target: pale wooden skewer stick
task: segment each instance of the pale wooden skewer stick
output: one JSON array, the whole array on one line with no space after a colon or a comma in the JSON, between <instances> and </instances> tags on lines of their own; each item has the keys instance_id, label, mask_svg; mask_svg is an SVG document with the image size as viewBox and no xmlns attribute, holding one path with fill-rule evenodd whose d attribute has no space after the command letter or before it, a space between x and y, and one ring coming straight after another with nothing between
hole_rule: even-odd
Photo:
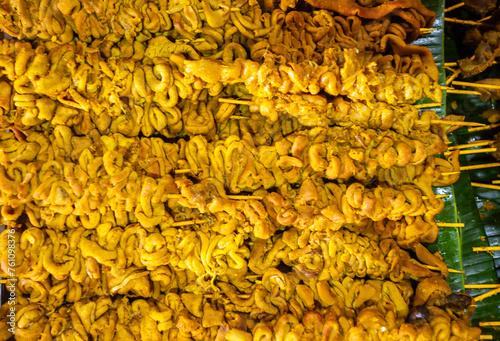
<instances>
[{"instance_id":1,"label":"pale wooden skewer stick","mask_svg":"<svg viewBox=\"0 0 500 341\"><path fill-rule=\"evenodd\" d=\"M472 132L486 130L492 129L496 128L500 126L500 123L496 123L496 124L487 125L482 127L473 128L469 128L468 131L468 132Z\"/></svg>"},{"instance_id":2,"label":"pale wooden skewer stick","mask_svg":"<svg viewBox=\"0 0 500 341\"><path fill-rule=\"evenodd\" d=\"M477 165L465 166L460 167L460 170L473 170L487 168L500 167L500 162L495 162L497 163L481 164Z\"/></svg>"},{"instance_id":3,"label":"pale wooden skewer stick","mask_svg":"<svg viewBox=\"0 0 500 341\"><path fill-rule=\"evenodd\" d=\"M238 195L227 195L227 198L235 200L252 200L250 199L257 200L263 200L263 197L261 196L256 196ZM167 194L167 198L170 199L180 199L185 198L180 194Z\"/></svg>"},{"instance_id":4,"label":"pale wooden skewer stick","mask_svg":"<svg viewBox=\"0 0 500 341\"><path fill-rule=\"evenodd\" d=\"M464 2L462 2L457 4L444 9L444 12L448 12L461 7L464 6Z\"/></svg>"},{"instance_id":5,"label":"pale wooden skewer stick","mask_svg":"<svg viewBox=\"0 0 500 341\"><path fill-rule=\"evenodd\" d=\"M426 108L441 107L442 105L442 103L428 103L424 104L414 105L415 108Z\"/></svg>"},{"instance_id":6,"label":"pale wooden skewer stick","mask_svg":"<svg viewBox=\"0 0 500 341\"><path fill-rule=\"evenodd\" d=\"M496 295L500 293L500 288L498 288L490 291L484 294L480 295L476 297L474 297L474 300L477 302L479 302L489 297Z\"/></svg>"},{"instance_id":7,"label":"pale wooden skewer stick","mask_svg":"<svg viewBox=\"0 0 500 341\"><path fill-rule=\"evenodd\" d=\"M500 289L494 289L484 294L474 297L475 302L480 302L485 299L492 296L496 295L500 293ZM476 305L473 306L477 306L477 303Z\"/></svg>"},{"instance_id":8,"label":"pale wooden skewer stick","mask_svg":"<svg viewBox=\"0 0 500 341\"><path fill-rule=\"evenodd\" d=\"M241 10L241 9L237 7L234 7L230 8L230 11L233 12L240 12ZM198 8L197 11L200 12L204 12L203 8Z\"/></svg>"},{"instance_id":9,"label":"pale wooden skewer stick","mask_svg":"<svg viewBox=\"0 0 500 341\"><path fill-rule=\"evenodd\" d=\"M457 81L452 82L453 85L457 85L469 87L481 88L498 90L500 89L500 85L483 84L479 83L467 82Z\"/></svg>"},{"instance_id":10,"label":"pale wooden skewer stick","mask_svg":"<svg viewBox=\"0 0 500 341\"><path fill-rule=\"evenodd\" d=\"M492 184L500 184L500 180L494 180L493 179Z\"/></svg>"},{"instance_id":11,"label":"pale wooden skewer stick","mask_svg":"<svg viewBox=\"0 0 500 341\"><path fill-rule=\"evenodd\" d=\"M462 24L478 26L482 26L493 27L493 25L475 21L458 19L456 18L449 18L445 17L444 20L448 22L450 22Z\"/></svg>"},{"instance_id":12,"label":"pale wooden skewer stick","mask_svg":"<svg viewBox=\"0 0 500 341\"><path fill-rule=\"evenodd\" d=\"M475 147L477 147L489 145L493 142L491 141L483 141L481 142L474 142L466 144L460 145L450 146L449 145L448 150L465 149Z\"/></svg>"},{"instance_id":13,"label":"pale wooden skewer stick","mask_svg":"<svg viewBox=\"0 0 500 341\"><path fill-rule=\"evenodd\" d=\"M459 121L439 120L435 119L437 120L431 120L431 124L441 124L448 125L467 126L484 126L484 124L482 123L473 122Z\"/></svg>"},{"instance_id":14,"label":"pale wooden skewer stick","mask_svg":"<svg viewBox=\"0 0 500 341\"><path fill-rule=\"evenodd\" d=\"M480 340L493 340L493 335L480 335Z\"/></svg>"},{"instance_id":15,"label":"pale wooden skewer stick","mask_svg":"<svg viewBox=\"0 0 500 341\"><path fill-rule=\"evenodd\" d=\"M488 140L470 140L472 141L468 141L467 144L472 144L482 142L488 142L492 143L494 141Z\"/></svg>"},{"instance_id":16,"label":"pale wooden skewer stick","mask_svg":"<svg viewBox=\"0 0 500 341\"><path fill-rule=\"evenodd\" d=\"M470 122L448 121L444 120L431 120L431 124L446 124L451 125L474 126L485 126L482 123ZM254 104L254 102L249 101L237 100L233 99L219 98L219 102L245 105L249 105L249 106ZM439 103L429 103L425 104L415 105L416 108L426 108L439 107L443 104Z\"/></svg>"},{"instance_id":17,"label":"pale wooden skewer stick","mask_svg":"<svg viewBox=\"0 0 500 341\"><path fill-rule=\"evenodd\" d=\"M473 252L485 252L500 251L500 246L495 246L491 247L491 246L489 247L474 247L472 248Z\"/></svg>"},{"instance_id":18,"label":"pale wooden skewer stick","mask_svg":"<svg viewBox=\"0 0 500 341\"><path fill-rule=\"evenodd\" d=\"M454 71L454 73L446 80L445 84L448 85L453 81L460 75L461 71L460 69L456 71Z\"/></svg>"},{"instance_id":19,"label":"pale wooden skewer stick","mask_svg":"<svg viewBox=\"0 0 500 341\"><path fill-rule=\"evenodd\" d=\"M437 30L436 29L428 28L420 28L420 33L424 34L428 34L433 32Z\"/></svg>"},{"instance_id":20,"label":"pale wooden skewer stick","mask_svg":"<svg viewBox=\"0 0 500 341\"><path fill-rule=\"evenodd\" d=\"M261 275L249 275L244 277L246 278L244 279L255 279L260 278L263 276Z\"/></svg>"},{"instance_id":21,"label":"pale wooden skewer stick","mask_svg":"<svg viewBox=\"0 0 500 341\"><path fill-rule=\"evenodd\" d=\"M423 264L424 267L430 270L434 270L438 271L441 270L437 267ZM447 270L451 273L463 273L464 275L465 271L460 271L452 269L447 268L449 269Z\"/></svg>"},{"instance_id":22,"label":"pale wooden skewer stick","mask_svg":"<svg viewBox=\"0 0 500 341\"><path fill-rule=\"evenodd\" d=\"M249 101L232 99L228 98L219 98L219 102L224 103L238 104L243 105L248 105L250 106L256 103ZM443 104L439 103L429 103L425 104L415 105L416 108L426 108L439 107Z\"/></svg>"},{"instance_id":23,"label":"pale wooden skewer stick","mask_svg":"<svg viewBox=\"0 0 500 341\"><path fill-rule=\"evenodd\" d=\"M206 222L206 220L188 220L190 221L185 221L177 222L173 223L172 226L177 227L193 225L197 224L201 224Z\"/></svg>"},{"instance_id":24,"label":"pale wooden skewer stick","mask_svg":"<svg viewBox=\"0 0 500 341\"><path fill-rule=\"evenodd\" d=\"M468 166L464 166L460 167L460 171L474 170L479 169L487 168L500 167L500 163L491 163L489 164L474 165ZM446 172L448 173L443 172L442 175L450 175L459 173L461 172Z\"/></svg>"},{"instance_id":25,"label":"pale wooden skewer stick","mask_svg":"<svg viewBox=\"0 0 500 341\"><path fill-rule=\"evenodd\" d=\"M444 66L451 67L458 66L458 63L456 62L447 62L449 63L444 63ZM498 64L498 62L494 61L493 64Z\"/></svg>"},{"instance_id":26,"label":"pale wooden skewer stick","mask_svg":"<svg viewBox=\"0 0 500 341\"><path fill-rule=\"evenodd\" d=\"M457 94L474 95L482 95L482 93L477 91L467 90L449 89L446 90L448 94Z\"/></svg>"},{"instance_id":27,"label":"pale wooden skewer stick","mask_svg":"<svg viewBox=\"0 0 500 341\"><path fill-rule=\"evenodd\" d=\"M493 289L500 288L500 284L465 284L464 287L466 289Z\"/></svg>"},{"instance_id":28,"label":"pale wooden skewer stick","mask_svg":"<svg viewBox=\"0 0 500 341\"><path fill-rule=\"evenodd\" d=\"M483 322L479 322L479 327L491 327L500 326L500 321L487 321Z\"/></svg>"},{"instance_id":29,"label":"pale wooden skewer stick","mask_svg":"<svg viewBox=\"0 0 500 341\"><path fill-rule=\"evenodd\" d=\"M222 103L240 104L243 105L249 105L249 106L254 104L253 102L244 100L239 100L228 98L219 98L219 100L218 101Z\"/></svg>"},{"instance_id":30,"label":"pale wooden skewer stick","mask_svg":"<svg viewBox=\"0 0 500 341\"><path fill-rule=\"evenodd\" d=\"M241 299L247 299L251 298L252 295L250 294L237 294L236 296ZM212 294L203 294L204 298L212 298L215 296Z\"/></svg>"},{"instance_id":31,"label":"pale wooden skewer stick","mask_svg":"<svg viewBox=\"0 0 500 341\"><path fill-rule=\"evenodd\" d=\"M442 227L465 227L465 224L463 223L439 223L438 221L437 226Z\"/></svg>"},{"instance_id":32,"label":"pale wooden skewer stick","mask_svg":"<svg viewBox=\"0 0 500 341\"><path fill-rule=\"evenodd\" d=\"M500 186L499 185L495 185L485 184L475 182L471 182L471 184L473 187L477 187L491 189L500 190Z\"/></svg>"},{"instance_id":33,"label":"pale wooden skewer stick","mask_svg":"<svg viewBox=\"0 0 500 341\"><path fill-rule=\"evenodd\" d=\"M479 22L483 22L488 20L492 18L494 16L491 15L487 16L477 21Z\"/></svg>"},{"instance_id":34,"label":"pale wooden skewer stick","mask_svg":"<svg viewBox=\"0 0 500 341\"><path fill-rule=\"evenodd\" d=\"M470 150L460 150L460 155L466 155L480 153L486 153L495 152L497 149L493 147L491 148L472 149ZM451 155L453 153L451 152L445 152L444 155L447 156Z\"/></svg>"},{"instance_id":35,"label":"pale wooden skewer stick","mask_svg":"<svg viewBox=\"0 0 500 341\"><path fill-rule=\"evenodd\" d=\"M456 171L452 172L442 172L441 175L446 176L454 175L459 174L460 174L460 171Z\"/></svg>"}]
</instances>

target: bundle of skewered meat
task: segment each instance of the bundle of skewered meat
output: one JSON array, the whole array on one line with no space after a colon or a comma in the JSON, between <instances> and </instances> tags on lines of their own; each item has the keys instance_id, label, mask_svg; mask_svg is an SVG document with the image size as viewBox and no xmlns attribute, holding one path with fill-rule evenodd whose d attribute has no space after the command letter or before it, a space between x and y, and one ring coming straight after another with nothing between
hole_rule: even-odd
<instances>
[{"instance_id":1,"label":"bundle of skewered meat","mask_svg":"<svg viewBox=\"0 0 500 341\"><path fill-rule=\"evenodd\" d=\"M185 191L190 195L193 191L189 184L174 180L169 174L179 164L185 164L203 183L197 191L207 190L206 195L215 189L216 196L227 197L223 185L232 192L272 187L295 183L301 184L301 190L308 191L316 185L305 179L312 177L320 185L320 178L341 179L357 178L367 180L377 177L382 180L386 174L377 170L401 167L401 172L395 172L390 181L401 186L404 194L411 185L421 198L423 192L430 202L436 201L431 184L443 185L454 181L456 177L439 176L442 167L448 171L457 168L456 155L452 156L455 162L423 166L426 157L441 152L445 144L436 135L420 136L420 140L412 140L390 132L384 137L376 135L375 131L329 129L309 134L298 134L279 141L273 146L256 149L249 144L234 137L211 146L201 137L195 137L184 145L168 144L158 139L152 141L116 135L99 138L97 134L94 139L73 137L69 128L57 127L52 138L38 133L29 134L26 141L17 141L12 133L3 133L2 145L3 151L1 170L3 219L14 222L25 210L34 226L40 226L42 220L48 223L58 214L57 224L64 223L67 215L78 216L88 228L99 223L100 217L110 210L121 222L132 212L142 225L149 228L159 223L172 224L173 220L166 210L164 203ZM186 198L178 201L185 206L207 211L205 206ZM246 204L229 201L237 209L246 210ZM275 229L271 227L259 232L266 235ZM378 212L376 220L386 218ZM417 186L407 184L411 179ZM327 207L326 203L320 205L320 209ZM246 163L237 162L244 157ZM343 218L334 224L344 223ZM49 138L55 142L50 147ZM351 223L359 220L347 219ZM332 198L340 207L340 202Z\"/></svg>"},{"instance_id":2,"label":"bundle of skewered meat","mask_svg":"<svg viewBox=\"0 0 500 341\"><path fill-rule=\"evenodd\" d=\"M152 340L190 338L197 340L221 338L227 340L282 339L293 337L303 340L313 340L335 338L342 340L356 339L360 340L410 338L435 341L434 335L439 335L444 339L474 340L479 338L480 329L469 327L470 313L464 312L474 302L469 296L453 294L446 282L434 279L425 280L417 287L411 307L405 300L414 292L408 282L397 285L390 282L349 280L342 283L336 281L332 287L325 280L317 284L319 297L315 299L314 292L303 285L295 285L292 278L275 270L270 272L265 281L254 290L251 299L239 299L231 285L221 287L225 304L217 304L201 294L189 293L168 293L149 300L137 299L131 302L128 298L103 296L99 298L81 300L63 305L55 311L48 311L39 304L23 300L17 304L21 323L16 331L17 339L30 340L43 336L57 340L71 338L101 338L145 339ZM267 289L276 288L270 302L280 303L284 314L272 315L278 309L268 303L262 295ZM313 311L315 302L325 308ZM4 326L2 332L9 335ZM245 307L238 311L237 306Z\"/></svg>"},{"instance_id":3,"label":"bundle of skewered meat","mask_svg":"<svg viewBox=\"0 0 500 341\"><path fill-rule=\"evenodd\" d=\"M475 50L473 57L469 58L461 59L457 61L459 68L460 66L461 74L465 77L472 77L482 72L493 65L500 55L500 32L498 30L489 30L485 32L481 32L478 28L474 28L467 31L464 38L464 44L468 46L471 50Z\"/></svg>"},{"instance_id":4,"label":"bundle of skewered meat","mask_svg":"<svg viewBox=\"0 0 500 341\"><path fill-rule=\"evenodd\" d=\"M398 2L376 8L366 8L357 6L362 10L353 10L352 3L349 7L343 6L325 7L359 22L351 36L347 25L341 27L343 20L334 13L321 11L318 16L326 18L321 20L306 12L291 11L291 18L286 18L285 24L286 11L290 6L283 4L277 9L270 1L265 2L262 9L257 2L226 1L220 2L203 0L202 2L188 1L152 1L145 4L136 4L118 1L111 6L103 1L96 1L91 4L78 1L59 0L51 4L50 10L41 4L30 1L17 2L8 0L3 4L1 29L13 37L20 39L32 39L36 38L64 43L69 42L75 37L84 42L97 41L104 43L119 41L122 37L129 41L145 41L166 32L176 40L187 40L187 49L201 53L211 52L217 49L224 35L240 34L243 38L270 40L287 32L300 31L292 24L310 24L318 30L307 32L310 40L313 36L317 40L325 35L331 35L330 28L344 36L343 41L350 40L354 42L373 41L381 33L368 36L371 30L359 29L362 17L376 20L365 20L365 25L372 29L381 26L384 30L392 23L391 31L396 32L409 42L414 40L420 35L419 28L424 27L431 27L436 14L426 9L419 1L410 1L402 5ZM325 5L317 4L322 9ZM384 21L389 23L380 25Z\"/></svg>"},{"instance_id":5,"label":"bundle of skewered meat","mask_svg":"<svg viewBox=\"0 0 500 341\"><path fill-rule=\"evenodd\" d=\"M153 39L145 52L136 57L115 59L108 63L99 56L98 52L81 44L71 44L33 48L30 44L4 40L2 44L2 71L12 83L2 82L0 88L3 100L0 104L2 109L1 122L3 126L36 126L48 121L55 125L71 125L80 134L89 133L93 122L101 132L119 132L128 136L136 136L141 132L148 137L157 131L168 137L178 136L183 130L189 134L206 134L213 137L216 122L228 117L236 109L217 103L225 83L244 82L247 90L257 95L256 104L260 112L273 121L278 121L277 111L297 116L300 122L307 125L324 125L337 118L343 124L349 116L341 115L349 106L345 101L336 104L343 108L337 113L318 92L323 89L329 95L346 95L353 101L361 100L367 103L349 103L355 111L364 111L364 115L375 116L369 112L381 112L383 118L354 119L354 123L361 121L373 122L369 126L380 128L394 127L400 131L407 131L414 126L418 129L429 129L428 116L424 116L411 126L404 124L419 116L417 111L408 106L401 109L391 108L391 104L411 102L426 96L439 100L442 93L428 76L421 60L414 56L406 70L392 66L390 59L377 57L378 62L364 63L362 55L349 50L336 57L337 52L328 50L332 59L320 66L283 65L277 68L272 59L262 65L248 60L236 60L234 66L224 66L211 60L188 61L179 56L171 57L181 68L165 58L170 54L157 45L167 37ZM251 77L254 71L258 74L263 72L273 80L270 84L261 77ZM138 63L144 54L152 58L149 64ZM380 101L383 108L369 104L376 98ZM278 97L269 98L275 89ZM300 75L310 75L303 80Z\"/></svg>"},{"instance_id":6,"label":"bundle of skewered meat","mask_svg":"<svg viewBox=\"0 0 500 341\"><path fill-rule=\"evenodd\" d=\"M439 73L430 50L410 44L436 17L417 0L349 3L309 1L316 9L294 0L234 1L87 2L57 0L47 3L5 0L0 11L0 29L14 37L32 42L5 40L0 43L0 172L0 216L9 229L0 235L0 277L10 273L9 244L14 236L16 255L16 339L235 340L394 340L479 339L479 329L470 327L471 298L466 295L453 295L444 280L449 271L439 254L432 254L422 243L435 243L439 230L434 217L445 207L431 187L449 185L458 179L458 150L446 160L436 156L445 150L446 130L433 124L434 112L419 112L413 104L424 97L440 103ZM0 339L11 336L2 323Z\"/></svg>"},{"instance_id":7,"label":"bundle of skewered meat","mask_svg":"<svg viewBox=\"0 0 500 341\"><path fill-rule=\"evenodd\" d=\"M345 230L329 233L312 233L291 229L269 240L257 239L248 246L243 233L225 235L202 229L195 232L170 229L157 230L150 233L135 224L122 228L106 223L91 232L82 227L62 232L57 230L30 228L19 234L18 255L16 271L19 281L19 291L30 296L30 301L54 310L65 301L72 302L81 298L91 298L95 296L120 294L148 298L177 289L182 290L187 286L186 279L199 278L196 285L191 283L190 289L207 294L212 292L211 281L216 279L219 283L231 283L243 291L252 283L282 262L292 268L299 280L343 281L346 277L354 278L389 279L397 283L407 279L421 280L440 275L431 271L397 246L393 240L388 239L378 242ZM418 243L415 249L419 257L425 262L447 274L447 265ZM6 272L8 268L8 252L1 251L0 256L1 270ZM4 232L0 245L6 246L8 241Z\"/></svg>"}]
</instances>

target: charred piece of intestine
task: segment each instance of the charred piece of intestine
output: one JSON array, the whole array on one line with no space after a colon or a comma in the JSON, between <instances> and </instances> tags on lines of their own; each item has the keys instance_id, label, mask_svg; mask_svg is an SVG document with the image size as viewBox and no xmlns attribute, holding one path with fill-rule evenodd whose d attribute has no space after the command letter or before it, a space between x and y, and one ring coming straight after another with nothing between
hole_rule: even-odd
<instances>
[{"instance_id":1,"label":"charred piece of intestine","mask_svg":"<svg viewBox=\"0 0 500 341\"><path fill-rule=\"evenodd\" d=\"M418 37L420 28L431 27L436 17L436 13L428 9L422 4L420 0L396 0L388 1L366 0L362 1L348 0L304 0L315 7L331 10L346 16L358 16L362 18L376 19L388 15L399 16L410 24L412 28L411 37Z\"/></svg>"},{"instance_id":2,"label":"charred piece of intestine","mask_svg":"<svg viewBox=\"0 0 500 341\"><path fill-rule=\"evenodd\" d=\"M474 56L470 58L461 59L457 61L459 68L460 66L461 74L465 77L470 77L479 74L494 64L500 55L500 32L497 30L490 30L483 33L476 28L468 31L465 37L464 43L473 49L475 49Z\"/></svg>"}]
</instances>

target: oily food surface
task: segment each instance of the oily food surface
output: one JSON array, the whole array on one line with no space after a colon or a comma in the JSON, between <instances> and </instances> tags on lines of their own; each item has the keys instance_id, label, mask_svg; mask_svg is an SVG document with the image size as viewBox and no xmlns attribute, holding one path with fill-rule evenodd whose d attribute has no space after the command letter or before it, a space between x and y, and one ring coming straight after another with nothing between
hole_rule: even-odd
<instances>
[{"instance_id":1,"label":"oily food surface","mask_svg":"<svg viewBox=\"0 0 500 341\"><path fill-rule=\"evenodd\" d=\"M1 24L3 31L21 40L3 40L0 46L0 126L0 196L1 220L9 227L0 237L0 270L7 274L9 235L16 240L17 312L16 339L234 340L299 339L368 340L435 339L479 340L480 329L470 327L471 297L452 293L444 278L449 270L439 255L430 253L422 243L435 242L439 229L435 218L445 203L433 193L433 187L451 185L459 176L458 152L441 159L450 126L432 123L438 118L433 111L420 111L414 104L424 98L441 103L438 69L428 48L409 45L435 19L418 1L386 3L393 9L372 19L361 14L377 4L356 4L358 16L288 1L274 2L157 1L148 3L56 1L49 7L34 2L5 2ZM8 329L0 329L1 340L10 337Z\"/></svg>"}]
</instances>

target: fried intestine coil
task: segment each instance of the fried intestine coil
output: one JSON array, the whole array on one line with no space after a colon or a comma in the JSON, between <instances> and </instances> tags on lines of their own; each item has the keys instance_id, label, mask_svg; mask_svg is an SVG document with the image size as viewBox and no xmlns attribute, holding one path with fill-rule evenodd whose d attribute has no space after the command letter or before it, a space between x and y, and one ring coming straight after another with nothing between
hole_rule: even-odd
<instances>
[{"instance_id":1,"label":"fried intestine coil","mask_svg":"<svg viewBox=\"0 0 500 341\"><path fill-rule=\"evenodd\" d=\"M411 307L404 301L414 292L407 281L396 284L390 282L355 280L350 279L342 282L319 281L313 292L304 291L304 285L298 285L285 296L283 288L272 293L261 285L255 287L253 297L245 301L237 298L237 292L229 287L222 289L229 299L223 307L215 305L201 295L190 293L169 293L150 300L138 299L131 302L128 298L103 296L96 300L82 299L74 303L63 305L54 312L47 313L39 304L26 302L17 306L23 311L23 326L16 339L30 340L30 335L45 333L56 339L82 337L140 339L146 337L151 339L189 337L196 339L213 339L219 334L231 340L251 340L254 336L280 339L285 335L309 340L333 336L345 338L356 337L389 337L393 335L409 337L418 335L423 340L432 340L435 334L457 337L468 336L473 339L479 338L480 328L466 327L466 316L452 318L445 308L433 304L431 300L425 302L427 306ZM307 300L320 302L326 309L315 311L307 307ZM233 310L236 303L255 309L252 313ZM274 314L280 301L286 304L281 314ZM266 305L268 318L262 322L262 304ZM449 295L444 298L449 301L453 295ZM274 277L281 276L273 270Z\"/></svg>"},{"instance_id":2,"label":"fried intestine coil","mask_svg":"<svg viewBox=\"0 0 500 341\"><path fill-rule=\"evenodd\" d=\"M50 42L35 48L28 43L15 43L14 48L4 49L5 62L2 68L12 83L11 97L14 105L21 113L11 118L12 113L3 112L4 124L35 126L47 121L55 125L72 126L78 134L87 134L92 128L93 122L101 132L121 133L130 136L136 136L142 131L148 137L158 130L168 137L177 136L184 128L181 111L178 105L179 97L193 96L193 91L189 82L184 83L185 79L177 71L177 76L168 61L156 58L149 63L137 62L143 59L145 49L141 43L134 44L135 52L128 57L121 55L107 63L96 50L81 43L53 46ZM213 113L206 111L206 123L213 120ZM136 101L141 98L147 98L146 103ZM126 46L121 46L120 51L124 50L126 56ZM9 93L9 89L5 88L4 93ZM197 119L193 117L190 122Z\"/></svg>"},{"instance_id":3,"label":"fried intestine coil","mask_svg":"<svg viewBox=\"0 0 500 341\"><path fill-rule=\"evenodd\" d=\"M412 103L424 96L424 87L430 88L425 92L426 96L432 95L433 99L439 99L440 93L435 90L437 86L437 80L428 78L416 79L420 74L425 73L427 69L411 68L412 74L397 71L386 68L380 70L375 61L365 61L363 56L351 48L339 53L336 49L332 48L324 52L325 60L320 64L305 62L276 65L276 57L271 54L265 56L263 63L239 59L231 66L218 62L203 59L192 61L185 60L180 66L184 73L198 77L208 83L237 81L243 81L251 94L257 97L272 98L279 94L308 94L315 96L322 90L333 96L344 95L354 100L361 100L369 102L375 99L391 104ZM358 86L352 91L354 82ZM423 81L423 87L418 81ZM262 77L265 75L271 78Z\"/></svg>"},{"instance_id":4,"label":"fried intestine coil","mask_svg":"<svg viewBox=\"0 0 500 341\"><path fill-rule=\"evenodd\" d=\"M8 164L4 176L4 187L10 190L3 194L5 211L13 214L3 216L7 220L14 220L25 208L34 226L40 226L42 220L52 227L59 228L66 222L73 226L81 224L87 228L95 228L101 221L110 218L121 226L137 221L148 230L158 224L170 224L172 220L165 205L169 193L176 193L187 185L182 182L175 184L169 174L182 155L189 161L186 165L201 179L200 188L213 183L223 198L227 187L232 192L252 190L301 181L305 174L315 174L315 178L324 171L327 177L347 179L359 173L355 162L367 157L362 146L370 145L374 147L369 154L375 159L360 167L369 171L367 178L373 177L378 166L404 166L413 161L417 166L425 156L426 150L439 150L439 146L417 144L420 155L404 153L411 150L412 140L403 138L392 154L388 151L393 142L391 134L382 138L375 138L367 132L357 139L330 131L334 135L359 145L359 150L353 148L348 152L331 145L332 152L325 153L330 148L328 144L318 148L310 146L310 141L320 142L325 140L327 131L318 131L310 136L299 134L279 140L273 148L265 147L257 154L249 142L232 137L214 144L213 150L204 138L196 137L188 142L182 153L176 146L165 143L159 139L135 139L116 134L109 136L86 138L73 137L68 127L56 127L51 149L55 155L68 161L60 163L54 160L46 163L39 169L36 163L20 163ZM258 221L259 233L267 234L274 230L273 225L257 217L268 214L253 204L244 209L241 202L227 201L242 213L234 218L243 221L249 220L254 229ZM434 197L431 186L435 173L432 167L428 167L413 176L420 191L426 194L431 202ZM199 209L203 212L217 213L212 209L200 206L198 202L189 203L190 194L186 191L187 201L181 200L182 206ZM96 184L105 180L114 188L104 196L103 189ZM228 207L223 199L225 213L236 212ZM31 195L16 196L19 189ZM80 147L74 151L71 147L77 140ZM100 153L92 155L90 148L97 148ZM303 188L310 188L312 183L306 180ZM99 211L96 206L99 201L105 204ZM199 185L188 184L190 192ZM207 181L212 177L219 178L217 182ZM21 170L20 176L15 176L17 167ZM330 160L322 158L327 154L332 156ZM434 144L442 140L430 139ZM386 159L393 154L393 160ZM383 154L383 159L376 159ZM311 168L305 167L310 162ZM37 206L29 205L37 202Z\"/></svg>"},{"instance_id":5,"label":"fried intestine coil","mask_svg":"<svg viewBox=\"0 0 500 341\"><path fill-rule=\"evenodd\" d=\"M295 113L302 123L309 125L326 125L329 121L329 107L324 99L317 94L321 90L334 95L345 94L355 100L363 99L369 102L376 97L390 104L411 102L425 95L432 98L441 92L432 91L434 84L424 73L425 69L414 67L406 70L413 73L397 73L384 64L384 74L374 72L375 62L366 64L347 50L342 63L330 49L325 52L324 64L290 63L281 65L276 69L274 59L270 56L261 64L238 58L230 68L210 60L188 61L178 55L163 52L160 42L169 38L159 37L151 40L146 51L143 45L129 58L121 56L107 62L101 58L95 50L81 43L55 46L50 43L34 48L28 43L17 43L14 47L15 54L7 48L5 57L11 62L2 64L4 71L13 83L12 96L14 105L22 113L15 118L9 113L3 112L7 122L32 126L48 121L58 125L73 126L79 134L89 133L93 122L101 132L121 133L128 136L136 136L140 131L148 137L157 131L170 138L186 132L191 135L202 134L213 137L215 127L214 116L220 121L228 115L217 112L217 98L212 97L207 103L208 97L220 94L222 84L237 80L244 83L250 92L256 96L255 107L273 122L277 120L277 112ZM353 72L364 80L362 91L349 91ZM275 75L271 84L261 84L265 75ZM281 95L276 98L268 98L273 88ZM414 82L416 78L425 87L416 89ZM389 115L387 119L395 125L393 116ZM140 61L145 55L150 57L146 62ZM383 88L384 84L391 84L389 90ZM384 111L390 114L392 110L388 109ZM260 77L252 77L256 72Z\"/></svg>"},{"instance_id":6,"label":"fried intestine coil","mask_svg":"<svg viewBox=\"0 0 500 341\"><path fill-rule=\"evenodd\" d=\"M423 199L420 190L413 185L403 185L400 191L381 185L369 190L360 184L353 184L347 187L343 185L339 186L331 183L318 185L313 180L309 179L304 181L299 189L280 194L275 193L264 200L273 200L281 212L275 218L279 224L301 228L306 228L316 231L323 231L329 229L337 230L346 223L351 224L360 224L366 217L378 222L386 218L397 221L404 217L414 217L423 219L423 223L435 227L434 215L441 211L444 205L441 199ZM387 200L391 202L390 208L382 204L382 200Z\"/></svg>"}]
</instances>

